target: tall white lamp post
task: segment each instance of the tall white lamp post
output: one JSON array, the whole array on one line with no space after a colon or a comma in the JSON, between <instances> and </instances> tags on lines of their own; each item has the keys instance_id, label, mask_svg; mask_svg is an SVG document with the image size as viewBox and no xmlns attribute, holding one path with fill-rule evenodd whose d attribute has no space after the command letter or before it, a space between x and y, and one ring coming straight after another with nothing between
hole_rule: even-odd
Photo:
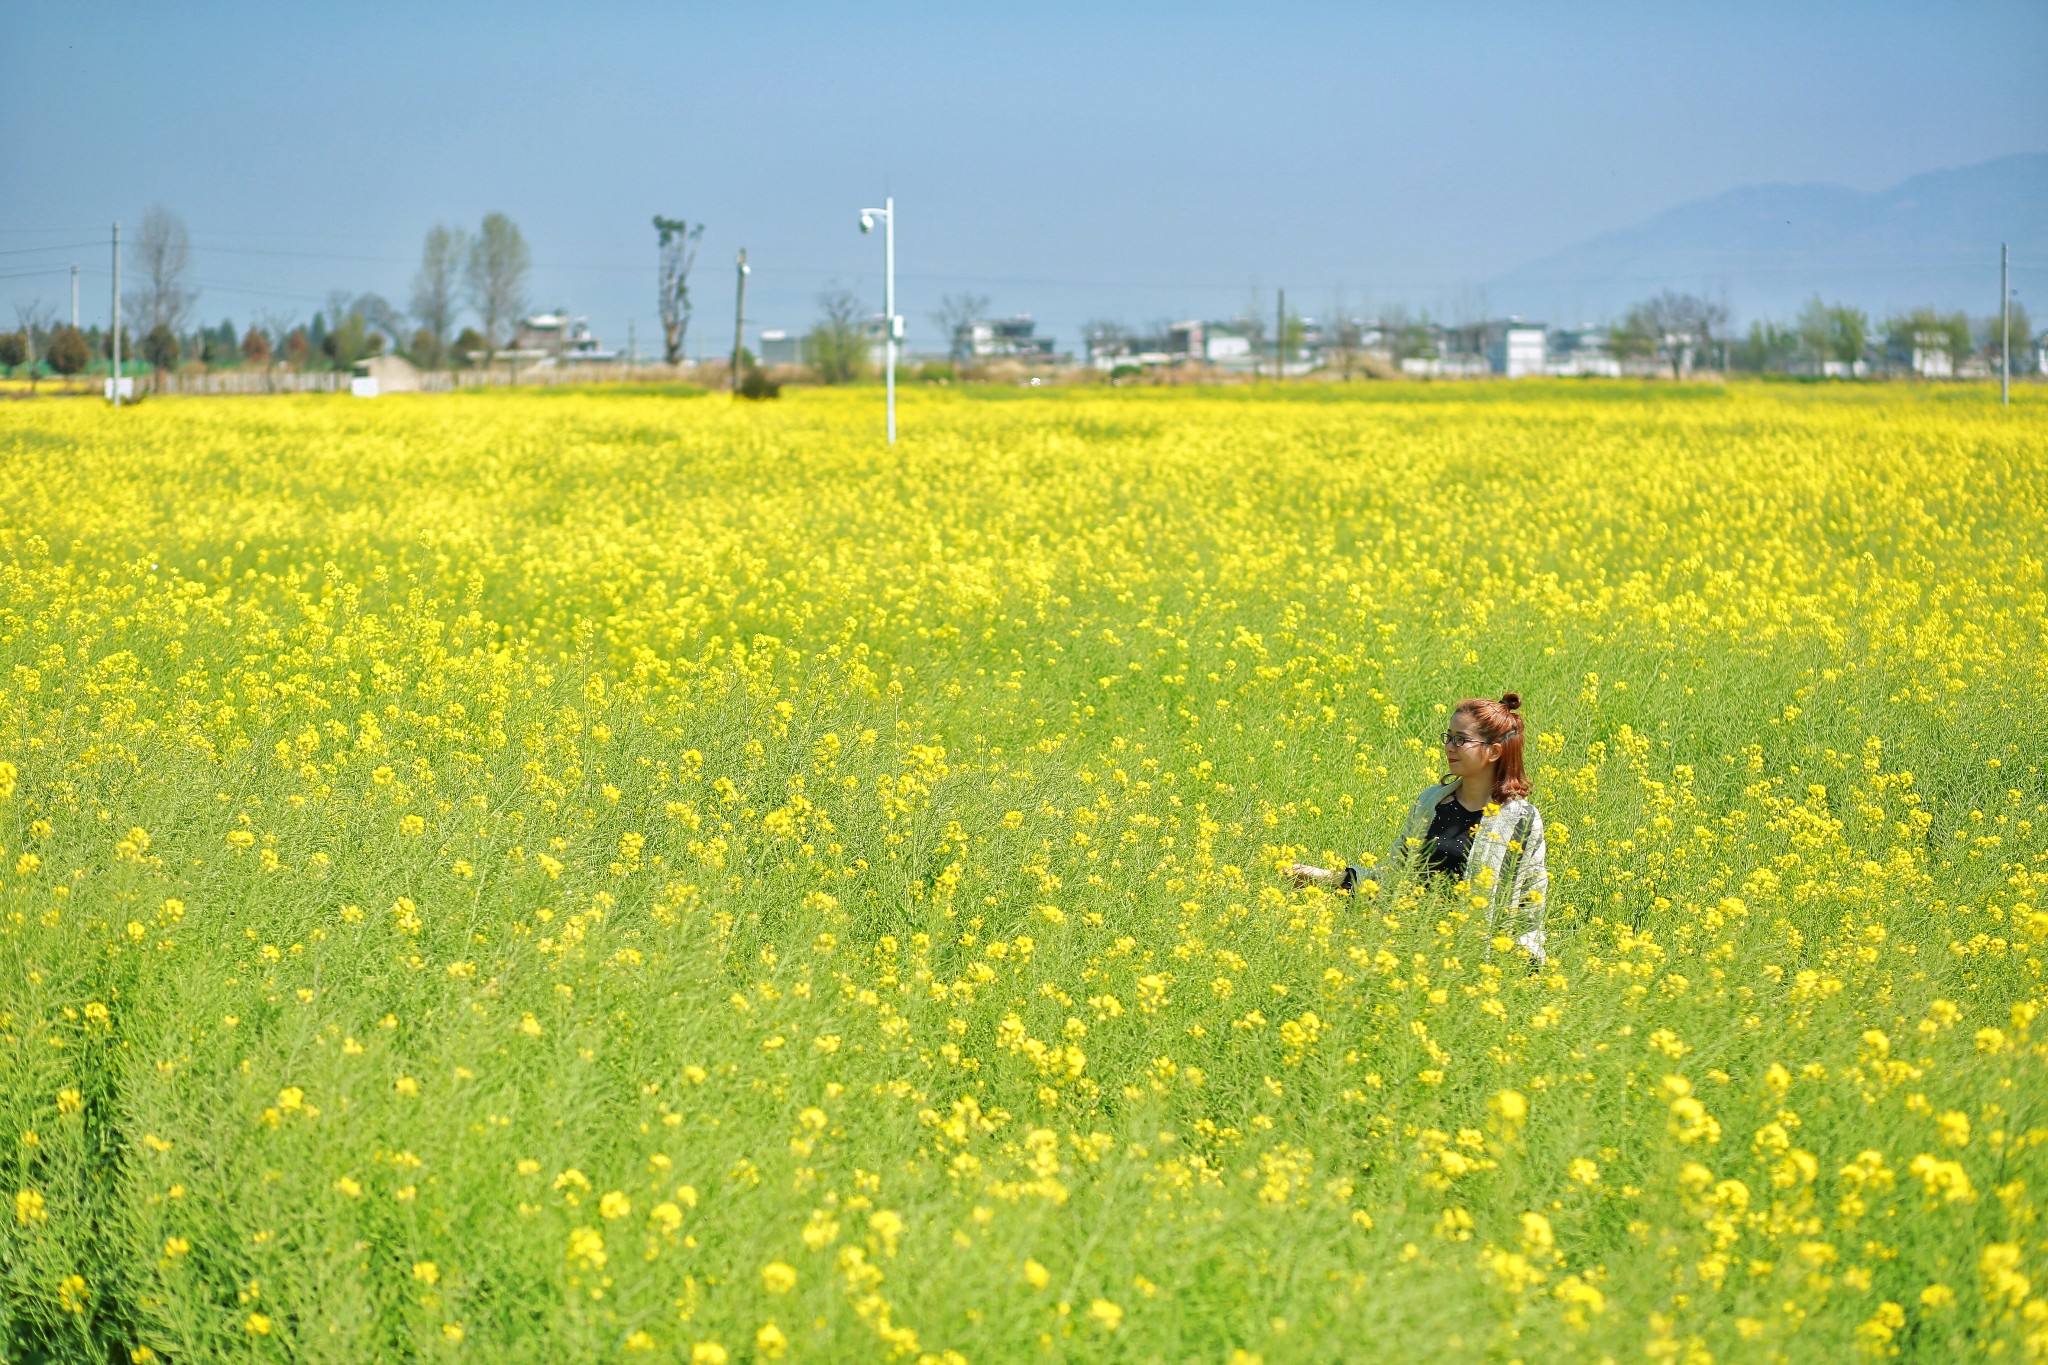
<instances>
[{"instance_id":1,"label":"tall white lamp post","mask_svg":"<svg viewBox=\"0 0 2048 1365\"><path fill-rule=\"evenodd\" d=\"M902 334L902 319L897 316L894 304L894 228L893 197L885 197L883 208L862 209L859 218L860 229L864 234L872 231L879 216L883 223L885 246L885 360L887 419L887 442L894 445L896 438L896 365L897 343Z\"/></svg>"}]
</instances>

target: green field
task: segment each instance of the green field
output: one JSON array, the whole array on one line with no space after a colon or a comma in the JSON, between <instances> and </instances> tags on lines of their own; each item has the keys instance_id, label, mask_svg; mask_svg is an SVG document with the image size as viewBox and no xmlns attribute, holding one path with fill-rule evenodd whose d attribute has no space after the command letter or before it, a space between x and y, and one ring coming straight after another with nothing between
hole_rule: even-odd
<instances>
[{"instance_id":1,"label":"green field","mask_svg":"<svg viewBox=\"0 0 2048 1365\"><path fill-rule=\"evenodd\" d=\"M776 402L603 393L11 404L0 433L0 1114L0 1359L70 1361L1394 1360L1791 1361L2048 1355L2048 1115L2040 890L2048 874L2048 400L1961 388L1505 384L908 395L893 450L871 392L799 392ZM1513 689L1525 698L1533 795L1550 826L1549 965L1493 941L1459 889L1403 883L1364 898L1289 888L1285 865L1370 858L1428 779L1450 706Z\"/></svg>"}]
</instances>

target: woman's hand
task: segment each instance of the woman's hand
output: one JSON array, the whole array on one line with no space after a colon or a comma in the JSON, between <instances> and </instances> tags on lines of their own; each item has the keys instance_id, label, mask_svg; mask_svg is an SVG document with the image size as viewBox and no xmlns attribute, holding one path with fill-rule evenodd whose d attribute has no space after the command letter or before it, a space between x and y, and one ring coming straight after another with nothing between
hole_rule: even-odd
<instances>
[{"instance_id":1,"label":"woman's hand","mask_svg":"<svg viewBox=\"0 0 2048 1365\"><path fill-rule=\"evenodd\" d=\"M1288 870L1287 874L1297 888L1313 885L1329 888L1340 886L1343 873L1305 864L1295 863Z\"/></svg>"}]
</instances>

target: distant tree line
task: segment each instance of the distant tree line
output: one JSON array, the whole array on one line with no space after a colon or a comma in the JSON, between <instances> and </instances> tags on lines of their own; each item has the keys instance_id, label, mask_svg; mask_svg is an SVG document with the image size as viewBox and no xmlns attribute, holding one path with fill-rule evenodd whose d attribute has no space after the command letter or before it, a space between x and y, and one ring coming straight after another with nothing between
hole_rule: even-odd
<instances>
[{"instance_id":1,"label":"distant tree line","mask_svg":"<svg viewBox=\"0 0 2048 1365\"><path fill-rule=\"evenodd\" d=\"M1972 318L1963 311L1943 311L1930 305L1896 312L1876 322L1863 309L1815 297L1787 324L1768 319L1754 321L1731 357L1732 368L1763 373L1803 373L1851 376L1889 369L1910 369L1930 355L1940 355L1946 368L1960 367L1974 361L1993 371L2002 362L2006 327L1997 314ZM2026 308L2016 302L2011 305L2009 324L2015 367L2032 354L2036 339Z\"/></svg>"},{"instance_id":2,"label":"distant tree line","mask_svg":"<svg viewBox=\"0 0 2048 1365\"><path fill-rule=\"evenodd\" d=\"M373 292L332 291L308 321L287 312L263 312L241 329L229 318L210 325L196 318L190 235L177 215L159 205L144 215L126 262L134 283L121 297L125 363L146 365L158 378L187 365L219 369L346 371L367 357L394 352L429 370L490 364L511 341L526 310L531 253L518 226L504 213L487 213L476 230L437 223L426 232L406 309ZM1858 307L1814 297L1788 322L1759 318L1740 336L1730 334L1727 307L1700 296L1667 290L1633 305L1605 329L1585 329L1625 372L1667 367L1675 378L1698 368L1846 376L1904 369L1925 373L1967 372L1974 363L1995 371L2003 355L2000 319L1923 307L1897 312L1877 323ZM1482 351L1482 325L1447 326L1394 306L1368 324L1335 302L1332 322L1315 326L1297 313L1279 319L1278 353L1292 357L1312 348L1323 366L1348 379L1374 354L1395 362ZM15 329L0 333L0 370L29 377L70 376L110 365L111 335L98 323L81 329L56 324L54 311L39 301L15 307ZM818 296L818 317L802 340L801 361L818 382L842 385L868 376L880 338L880 320L850 291L833 286ZM665 359L680 362L692 309L688 279L705 225L656 215L659 302ZM947 361L924 366L925 378L968 374L973 364L971 325L987 313L985 296L948 294L931 316L952 346ZM1097 318L1082 329L1091 353L1114 354L1139 338L1120 323ZM1256 354L1273 354L1264 310L1254 307L1230 327ZM2017 369L2032 361L2037 340L2025 309L2015 303L2010 323ZM743 350L742 366L759 367Z\"/></svg>"},{"instance_id":3,"label":"distant tree line","mask_svg":"<svg viewBox=\"0 0 2048 1365\"><path fill-rule=\"evenodd\" d=\"M157 377L194 363L209 369L347 370L364 358L388 352L402 354L426 369L490 363L525 311L530 252L516 224L503 213L488 213L475 233L438 224L427 232L408 313L377 294L335 290L307 322L287 312L266 312L240 330L230 318L210 325L193 317L199 290L190 282L190 237L180 217L158 205L145 215L124 261L136 283L122 294L123 361L147 364ZM54 325L52 311L39 303L17 307L17 328L0 336L0 368L30 376L76 374L111 362L112 330L97 324L81 329ZM451 336L466 307L476 321Z\"/></svg>"}]
</instances>

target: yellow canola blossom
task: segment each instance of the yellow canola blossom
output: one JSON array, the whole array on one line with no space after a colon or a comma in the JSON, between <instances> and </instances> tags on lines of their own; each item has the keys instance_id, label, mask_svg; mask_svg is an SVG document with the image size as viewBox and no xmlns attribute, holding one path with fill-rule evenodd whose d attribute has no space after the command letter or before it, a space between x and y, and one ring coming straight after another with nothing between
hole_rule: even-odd
<instances>
[{"instance_id":1,"label":"yellow canola blossom","mask_svg":"<svg viewBox=\"0 0 2048 1365\"><path fill-rule=\"evenodd\" d=\"M775 403L631 391L9 404L0 448L0 1149L13 1164L4 1256L15 1335L109 1360L239 1350L693 1359L1346 1358L1717 1360L2048 1356L2048 1121L2039 1112L2048 841L2041 698L2048 693L2048 400L2025 385L2008 411L1971 387L1545 384L908 392L900 445L883 446L870 391L792 393ZM1532 962L1474 888L1387 875L1360 896L1292 887L1282 868L1370 863L1439 765L1450 705L1511 690L1523 696L1526 770L1549 833L1548 961Z\"/></svg>"}]
</instances>

